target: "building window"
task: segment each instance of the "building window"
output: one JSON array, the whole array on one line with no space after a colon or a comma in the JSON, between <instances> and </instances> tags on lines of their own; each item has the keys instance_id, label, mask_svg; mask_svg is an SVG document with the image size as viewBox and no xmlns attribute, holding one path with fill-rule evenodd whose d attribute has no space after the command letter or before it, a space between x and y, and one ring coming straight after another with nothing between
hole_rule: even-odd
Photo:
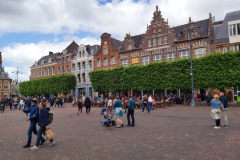
<instances>
[{"instance_id":1,"label":"building window","mask_svg":"<svg viewBox=\"0 0 240 160\"><path fill-rule=\"evenodd\" d=\"M129 66L128 65L128 59L125 59L121 60L123 67Z\"/></svg>"},{"instance_id":2,"label":"building window","mask_svg":"<svg viewBox=\"0 0 240 160\"><path fill-rule=\"evenodd\" d=\"M154 28L153 33L156 33L156 30Z\"/></svg>"},{"instance_id":3,"label":"building window","mask_svg":"<svg viewBox=\"0 0 240 160\"><path fill-rule=\"evenodd\" d=\"M47 69L45 69L45 76L47 76Z\"/></svg>"},{"instance_id":4,"label":"building window","mask_svg":"<svg viewBox=\"0 0 240 160\"><path fill-rule=\"evenodd\" d=\"M35 79L37 76L37 71L35 71Z\"/></svg>"},{"instance_id":5,"label":"building window","mask_svg":"<svg viewBox=\"0 0 240 160\"><path fill-rule=\"evenodd\" d=\"M69 57L67 57L67 61L66 59L67 63L71 62L69 60Z\"/></svg>"},{"instance_id":6,"label":"building window","mask_svg":"<svg viewBox=\"0 0 240 160\"><path fill-rule=\"evenodd\" d=\"M65 67L62 67L62 73L65 73Z\"/></svg>"},{"instance_id":7,"label":"building window","mask_svg":"<svg viewBox=\"0 0 240 160\"><path fill-rule=\"evenodd\" d=\"M154 62L161 62L162 57L163 56L159 54L155 54L154 57Z\"/></svg>"},{"instance_id":8,"label":"building window","mask_svg":"<svg viewBox=\"0 0 240 160\"><path fill-rule=\"evenodd\" d=\"M216 52L220 52L220 47L217 47L216 50Z\"/></svg>"},{"instance_id":9,"label":"building window","mask_svg":"<svg viewBox=\"0 0 240 160\"><path fill-rule=\"evenodd\" d=\"M108 49L104 49L104 54L108 54Z\"/></svg>"},{"instance_id":10,"label":"building window","mask_svg":"<svg viewBox=\"0 0 240 160\"><path fill-rule=\"evenodd\" d=\"M159 27L158 32L161 32L161 28L160 29Z\"/></svg>"},{"instance_id":11,"label":"building window","mask_svg":"<svg viewBox=\"0 0 240 160\"><path fill-rule=\"evenodd\" d=\"M85 66L85 62L82 62L82 68L85 69L86 69Z\"/></svg>"},{"instance_id":12,"label":"building window","mask_svg":"<svg viewBox=\"0 0 240 160\"><path fill-rule=\"evenodd\" d=\"M167 38L167 36L164 36L164 43L167 44L168 43Z\"/></svg>"},{"instance_id":13,"label":"building window","mask_svg":"<svg viewBox=\"0 0 240 160\"><path fill-rule=\"evenodd\" d=\"M113 55L111 58L111 64L115 64L115 57Z\"/></svg>"},{"instance_id":14,"label":"building window","mask_svg":"<svg viewBox=\"0 0 240 160\"><path fill-rule=\"evenodd\" d=\"M179 52L179 56L181 59L189 58L189 50L183 50ZM195 54L196 54L196 50L195 50ZM170 55L172 55L170 54ZM171 56L170 57L171 57Z\"/></svg>"},{"instance_id":15,"label":"building window","mask_svg":"<svg viewBox=\"0 0 240 160\"><path fill-rule=\"evenodd\" d=\"M78 69L81 70L81 63L78 63Z\"/></svg>"},{"instance_id":16,"label":"building window","mask_svg":"<svg viewBox=\"0 0 240 160\"><path fill-rule=\"evenodd\" d=\"M8 82L4 82L4 89L8 89Z\"/></svg>"},{"instance_id":17,"label":"building window","mask_svg":"<svg viewBox=\"0 0 240 160\"><path fill-rule=\"evenodd\" d=\"M82 53L82 57L84 57L85 56L85 52L83 51Z\"/></svg>"},{"instance_id":18,"label":"building window","mask_svg":"<svg viewBox=\"0 0 240 160\"><path fill-rule=\"evenodd\" d=\"M55 67L53 67L52 70L52 75L55 75Z\"/></svg>"},{"instance_id":19,"label":"building window","mask_svg":"<svg viewBox=\"0 0 240 160\"><path fill-rule=\"evenodd\" d=\"M150 63L150 56L146 56L142 57L142 64L145 65Z\"/></svg>"},{"instance_id":20,"label":"building window","mask_svg":"<svg viewBox=\"0 0 240 160\"><path fill-rule=\"evenodd\" d=\"M34 78L34 71L32 71L32 73L31 77Z\"/></svg>"},{"instance_id":21,"label":"building window","mask_svg":"<svg viewBox=\"0 0 240 160\"><path fill-rule=\"evenodd\" d=\"M195 50L195 57L198 58L203 57L206 52L206 48L198 48L196 49Z\"/></svg>"},{"instance_id":22,"label":"building window","mask_svg":"<svg viewBox=\"0 0 240 160\"><path fill-rule=\"evenodd\" d=\"M107 58L104 58L104 66L108 65L108 61Z\"/></svg>"},{"instance_id":23,"label":"building window","mask_svg":"<svg viewBox=\"0 0 240 160\"><path fill-rule=\"evenodd\" d=\"M157 41L155 37L153 40L153 46L156 46L156 43Z\"/></svg>"},{"instance_id":24,"label":"building window","mask_svg":"<svg viewBox=\"0 0 240 160\"><path fill-rule=\"evenodd\" d=\"M131 50L132 49L132 45L128 45L128 50Z\"/></svg>"},{"instance_id":25,"label":"building window","mask_svg":"<svg viewBox=\"0 0 240 160\"><path fill-rule=\"evenodd\" d=\"M91 70L92 66L92 61L89 61L89 67Z\"/></svg>"},{"instance_id":26,"label":"building window","mask_svg":"<svg viewBox=\"0 0 240 160\"><path fill-rule=\"evenodd\" d=\"M49 68L48 71L49 72L48 74L50 77L51 73L51 68Z\"/></svg>"},{"instance_id":27,"label":"building window","mask_svg":"<svg viewBox=\"0 0 240 160\"><path fill-rule=\"evenodd\" d=\"M101 66L101 60L99 58L97 61L97 65L98 67Z\"/></svg>"},{"instance_id":28,"label":"building window","mask_svg":"<svg viewBox=\"0 0 240 160\"><path fill-rule=\"evenodd\" d=\"M78 79L78 83L81 83L81 79L80 74L77 75Z\"/></svg>"},{"instance_id":29,"label":"building window","mask_svg":"<svg viewBox=\"0 0 240 160\"><path fill-rule=\"evenodd\" d=\"M240 34L240 24L237 24L237 32L239 36Z\"/></svg>"},{"instance_id":30,"label":"building window","mask_svg":"<svg viewBox=\"0 0 240 160\"><path fill-rule=\"evenodd\" d=\"M236 45L233 45L230 47L232 51L238 51L239 50L238 46L239 48L240 46Z\"/></svg>"},{"instance_id":31,"label":"building window","mask_svg":"<svg viewBox=\"0 0 240 160\"><path fill-rule=\"evenodd\" d=\"M139 64L139 57L133 57L132 60L132 65Z\"/></svg>"},{"instance_id":32,"label":"building window","mask_svg":"<svg viewBox=\"0 0 240 160\"><path fill-rule=\"evenodd\" d=\"M81 50L79 53L79 57L81 58Z\"/></svg>"},{"instance_id":33,"label":"building window","mask_svg":"<svg viewBox=\"0 0 240 160\"><path fill-rule=\"evenodd\" d=\"M75 71L75 64L73 64L72 67L72 71Z\"/></svg>"},{"instance_id":34,"label":"building window","mask_svg":"<svg viewBox=\"0 0 240 160\"><path fill-rule=\"evenodd\" d=\"M70 71L70 69L68 65L67 67L67 73L71 72Z\"/></svg>"},{"instance_id":35,"label":"building window","mask_svg":"<svg viewBox=\"0 0 240 160\"><path fill-rule=\"evenodd\" d=\"M232 25L229 25L229 33L231 37L233 35L232 30Z\"/></svg>"},{"instance_id":36,"label":"building window","mask_svg":"<svg viewBox=\"0 0 240 160\"><path fill-rule=\"evenodd\" d=\"M232 27L233 29L233 35L236 35L236 25L235 24L231 26L234 26Z\"/></svg>"},{"instance_id":37,"label":"building window","mask_svg":"<svg viewBox=\"0 0 240 160\"><path fill-rule=\"evenodd\" d=\"M104 68L104 70L108 70L108 68Z\"/></svg>"},{"instance_id":38,"label":"building window","mask_svg":"<svg viewBox=\"0 0 240 160\"><path fill-rule=\"evenodd\" d=\"M38 77L40 77L40 70L38 70Z\"/></svg>"},{"instance_id":39,"label":"building window","mask_svg":"<svg viewBox=\"0 0 240 160\"><path fill-rule=\"evenodd\" d=\"M83 82L84 84L86 81L85 73L82 74Z\"/></svg>"},{"instance_id":40,"label":"building window","mask_svg":"<svg viewBox=\"0 0 240 160\"><path fill-rule=\"evenodd\" d=\"M41 77L42 76L43 78L44 74L44 70L42 69Z\"/></svg>"},{"instance_id":41,"label":"building window","mask_svg":"<svg viewBox=\"0 0 240 160\"><path fill-rule=\"evenodd\" d=\"M170 53L166 53L166 60L171 62L175 60L175 53L173 52L168 52Z\"/></svg>"},{"instance_id":42,"label":"building window","mask_svg":"<svg viewBox=\"0 0 240 160\"><path fill-rule=\"evenodd\" d=\"M94 52L94 49L91 49L91 54L95 53Z\"/></svg>"},{"instance_id":43,"label":"building window","mask_svg":"<svg viewBox=\"0 0 240 160\"><path fill-rule=\"evenodd\" d=\"M162 37L159 37L158 40L158 45L162 45Z\"/></svg>"},{"instance_id":44,"label":"building window","mask_svg":"<svg viewBox=\"0 0 240 160\"><path fill-rule=\"evenodd\" d=\"M227 52L227 47L223 47L223 53Z\"/></svg>"},{"instance_id":45,"label":"building window","mask_svg":"<svg viewBox=\"0 0 240 160\"><path fill-rule=\"evenodd\" d=\"M63 61L64 64L65 62L65 58L63 56L62 60L63 58L62 62Z\"/></svg>"},{"instance_id":46,"label":"building window","mask_svg":"<svg viewBox=\"0 0 240 160\"><path fill-rule=\"evenodd\" d=\"M58 74L61 74L61 68L59 66L58 70Z\"/></svg>"},{"instance_id":47,"label":"building window","mask_svg":"<svg viewBox=\"0 0 240 160\"><path fill-rule=\"evenodd\" d=\"M151 39L149 39L148 42L148 47L151 47Z\"/></svg>"}]
</instances>

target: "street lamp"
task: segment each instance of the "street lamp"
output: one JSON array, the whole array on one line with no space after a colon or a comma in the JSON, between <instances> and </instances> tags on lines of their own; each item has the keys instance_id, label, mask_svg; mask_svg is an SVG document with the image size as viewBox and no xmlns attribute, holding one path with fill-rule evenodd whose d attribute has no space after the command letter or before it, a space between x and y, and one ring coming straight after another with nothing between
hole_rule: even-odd
<instances>
[{"instance_id":1,"label":"street lamp","mask_svg":"<svg viewBox=\"0 0 240 160\"><path fill-rule=\"evenodd\" d=\"M192 48L191 39L192 33L196 27L192 28L191 27L191 18L189 18L189 24L187 25L185 30L189 31L188 32L190 43L190 61L191 69L190 67L191 71L191 74L190 72L191 78L192 93L192 97L190 105L192 107L197 107L197 106L194 96L194 87L193 76L193 72L192 57ZM200 29L201 31L201 28Z\"/></svg>"},{"instance_id":2,"label":"street lamp","mask_svg":"<svg viewBox=\"0 0 240 160\"><path fill-rule=\"evenodd\" d=\"M18 83L18 74L23 74L23 72L19 71L18 72L18 68L17 66L17 71L15 71L11 72L17 74L17 81L16 86ZM17 95L17 89L15 89L16 91L16 97Z\"/></svg>"}]
</instances>

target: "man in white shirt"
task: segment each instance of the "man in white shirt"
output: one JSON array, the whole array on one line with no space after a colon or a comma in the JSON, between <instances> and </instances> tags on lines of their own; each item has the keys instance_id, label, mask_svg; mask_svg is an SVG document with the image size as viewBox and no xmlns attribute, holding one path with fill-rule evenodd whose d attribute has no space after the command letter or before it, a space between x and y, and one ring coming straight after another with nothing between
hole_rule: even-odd
<instances>
[{"instance_id":1,"label":"man in white shirt","mask_svg":"<svg viewBox=\"0 0 240 160\"><path fill-rule=\"evenodd\" d=\"M153 110L153 103L152 96L150 94L148 100L149 110Z\"/></svg>"}]
</instances>

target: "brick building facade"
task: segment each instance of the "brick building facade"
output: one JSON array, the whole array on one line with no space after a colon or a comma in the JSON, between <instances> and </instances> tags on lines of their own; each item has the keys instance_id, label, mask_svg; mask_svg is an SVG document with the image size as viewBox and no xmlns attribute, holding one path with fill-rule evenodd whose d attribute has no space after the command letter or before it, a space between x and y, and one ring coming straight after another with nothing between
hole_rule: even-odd
<instances>
[{"instance_id":1,"label":"brick building facade","mask_svg":"<svg viewBox=\"0 0 240 160\"><path fill-rule=\"evenodd\" d=\"M76 52L78 48L79 47L77 43L73 41L69 46L60 53L60 52L57 53L49 52L49 55L43 57L39 60L35 62L35 64L31 67L31 73L30 80L31 80L48 77L55 75L58 75L63 73L67 73L71 74L72 64L72 60L74 52Z\"/></svg>"},{"instance_id":2,"label":"brick building facade","mask_svg":"<svg viewBox=\"0 0 240 160\"><path fill-rule=\"evenodd\" d=\"M120 66L119 65L119 55L118 53L122 44L122 42L111 37L111 34L107 33L103 33L101 36L101 46L99 52L97 52L94 56L94 70L105 69L109 69Z\"/></svg>"}]
</instances>

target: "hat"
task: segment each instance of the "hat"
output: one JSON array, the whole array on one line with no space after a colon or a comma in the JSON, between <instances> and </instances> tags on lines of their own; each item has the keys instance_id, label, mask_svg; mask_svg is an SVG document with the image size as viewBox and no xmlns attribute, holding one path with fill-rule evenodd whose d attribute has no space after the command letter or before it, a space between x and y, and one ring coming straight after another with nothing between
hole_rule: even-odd
<instances>
[{"instance_id":1,"label":"hat","mask_svg":"<svg viewBox=\"0 0 240 160\"><path fill-rule=\"evenodd\" d=\"M37 103L37 99L35 97L34 99L33 97L32 102Z\"/></svg>"}]
</instances>

